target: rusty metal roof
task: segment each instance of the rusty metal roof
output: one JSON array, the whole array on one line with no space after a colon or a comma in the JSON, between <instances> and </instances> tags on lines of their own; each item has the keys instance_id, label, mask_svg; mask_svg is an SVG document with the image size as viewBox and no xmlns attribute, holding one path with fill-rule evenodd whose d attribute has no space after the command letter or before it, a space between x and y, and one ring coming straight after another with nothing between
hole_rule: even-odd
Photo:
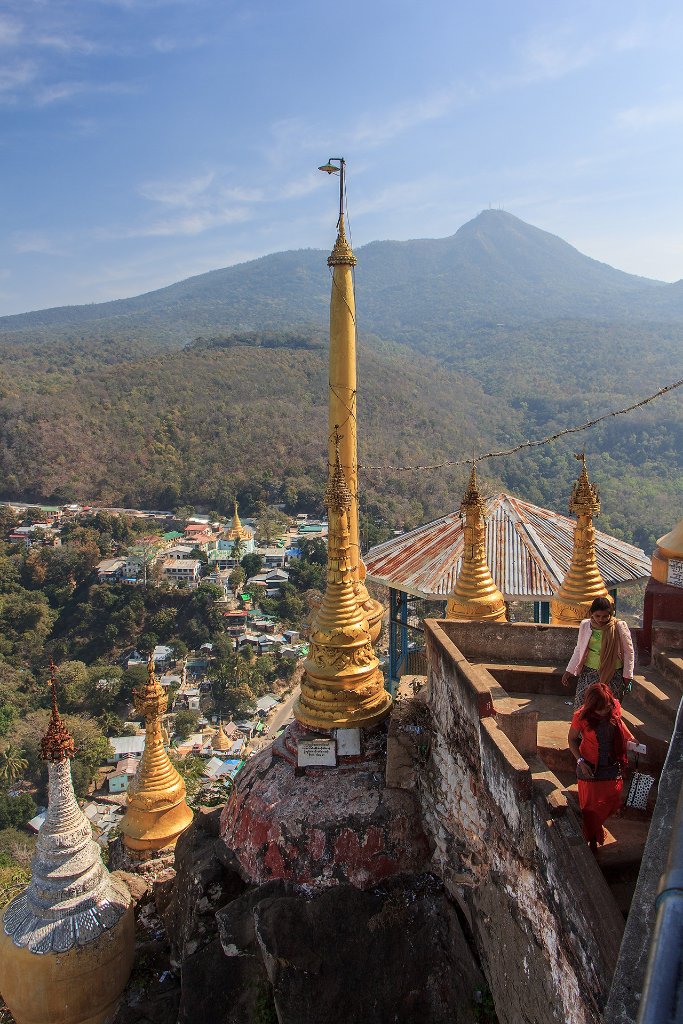
<instances>
[{"instance_id":1,"label":"rusty metal roof","mask_svg":"<svg viewBox=\"0 0 683 1024\"><path fill-rule=\"evenodd\" d=\"M547 600L559 587L570 565L575 521L556 512L536 506L506 493L487 498L487 561L495 582L507 600ZM364 558L369 580L427 599L445 598L453 588L462 561L464 534L459 510L372 548ZM651 563L643 550L596 530L596 555L599 568L609 590L650 577Z\"/></svg>"}]
</instances>

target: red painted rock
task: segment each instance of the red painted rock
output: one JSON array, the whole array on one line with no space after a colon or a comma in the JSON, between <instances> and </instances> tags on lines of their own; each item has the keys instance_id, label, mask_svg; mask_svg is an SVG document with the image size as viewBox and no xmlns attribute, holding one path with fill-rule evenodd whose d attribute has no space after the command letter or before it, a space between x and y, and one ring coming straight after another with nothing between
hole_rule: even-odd
<instances>
[{"instance_id":1,"label":"red painted rock","mask_svg":"<svg viewBox=\"0 0 683 1024\"><path fill-rule=\"evenodd\" d=\"M430 854L413 794L385 786L385 758L381 752L376 758L337 768L321 768L306 774L297 774L292 764L266 750L256 757L240 772L233 795L221 818L221 837L237 858L244 872L257 885L275 878L319 886L349 883L363 890L399 872L420 871Z\"/></svg>"}]
</instances>

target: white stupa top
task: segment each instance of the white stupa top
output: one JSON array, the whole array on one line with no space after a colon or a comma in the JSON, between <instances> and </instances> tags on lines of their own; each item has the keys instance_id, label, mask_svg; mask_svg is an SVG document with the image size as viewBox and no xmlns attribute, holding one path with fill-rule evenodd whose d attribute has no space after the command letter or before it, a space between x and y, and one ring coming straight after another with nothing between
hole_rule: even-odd
<instances>
[{"instance_id":1,"label":"white stupa top","mask_svg":"<svg viewBox=\"0 0 683 1024\"><path fill-rule=\"evenodd\" d=\"M48 812L38 837L36 850L31 867L32 879L27 889L12 900L5 910L3 923L5 932L18 947L25 947L37 954L65 952L73 947L86 945L118 922L130 904L130 893L123 883L112 878L103 862L98 844L93 840L91 824L78 806L73 789L69 759L73 754L74 742L58 714L53 684L53 712L48 731L41 744L43 756L48 762Z\"/></svg>"}]
</instances>

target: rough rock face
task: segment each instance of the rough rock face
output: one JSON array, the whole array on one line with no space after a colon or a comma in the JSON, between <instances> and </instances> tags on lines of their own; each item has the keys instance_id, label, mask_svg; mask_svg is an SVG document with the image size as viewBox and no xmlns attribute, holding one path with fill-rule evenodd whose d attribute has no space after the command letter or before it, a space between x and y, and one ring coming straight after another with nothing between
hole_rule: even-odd
<instances>
[{"instance_id":1,"label":"rough rock face","mask_svg":"<svg viewBox=\"0 0 683 1024\"><path fill-rule=\"evenodd\" d=\"M215 910L244 892L245 884L237 872L235 860L218 837L218 830L221 808L197 811L193 824L179 839L176 846L175 877L155 886L155 902L171 945L171 957L174 964L182 963L195 952L209 943L216 935Z\"/></svg>"},{"instance_id":2,"label":"rough rock face","mask_svg":"<svg viewBox=\"0 0 683 1024\"><path fill-rule=\"evenodd\" d=\"M278 1024L348 1024L354 1020L366 1024L385 1024L389 1021L463 1024L477 1020L476 994L483 989L483 981L462 932L458 918L441 885L432 875L396 875L381 887L362 892L347 884L309 895L288 883L272 881L231 904L217 914L222 947L235 960L260 956L272 989Z\"/></svg>"},{"instance_id":3,"label":"rough rock face","mask_svg":"<svg viewBox=\"0 0 683 1024\"><path fill-rule=\"evenodd\" d=\"M115 1024L321 1024L386 1024L390 1022L445 1024L472 1024L491 1020L477 1003L477 994L486 987L464 935L455 910L440 881L431 875L415 873L395 875L381 885L362 891L348 884L315 888L277 879L248 890L217 833L219 810L200 814L178 843L175 880L156 884L153 904L149 891L144 894L137 925L145 927L146 940L141 944L135 980ZM171 945L170 962L158 939L161 918Z\"/></svg>"},{"instance_id":4,"label":"rough rock face","mask_svg":"<svg viewBox=\"0 0 683 1024\"><path fill-rule=\"evenodd\" d=\"M422 870L430 853L422 827L417 801L413 794L384 786L385 756L347 770L326 770L298 776L290 763L275 756L267 748L240 772L237 789L222 815L221 832L226 846L234 852L246 876L256 884L277 878L320 885L350 882L358 888L370 887L399 872Z\"/></svg>"}]
</instances>

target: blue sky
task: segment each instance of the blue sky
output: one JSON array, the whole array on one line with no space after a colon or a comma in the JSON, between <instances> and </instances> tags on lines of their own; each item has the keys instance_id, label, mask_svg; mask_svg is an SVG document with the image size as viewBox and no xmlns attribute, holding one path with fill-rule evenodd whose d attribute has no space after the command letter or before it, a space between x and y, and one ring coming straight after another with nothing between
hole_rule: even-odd
<instances>
[{"instance_id":1,"label":"blue sky","mask_svg":"<svg viewBox=\"0 0 683 1024\"><path fill-rule=\"evenodd\" d=\"M315 168L330 156L345 155L349 165L348 196L354 246L376 239L446 236L490 204L503 208L621 269L668 281L683 278L683 9L678 2L493 2L370 0L333 3L317 0L3 0L0 10L0 314L139 294L186 277L282 249L331 246L335 216L335 185Z\"/></svg>"}]
</instances>

